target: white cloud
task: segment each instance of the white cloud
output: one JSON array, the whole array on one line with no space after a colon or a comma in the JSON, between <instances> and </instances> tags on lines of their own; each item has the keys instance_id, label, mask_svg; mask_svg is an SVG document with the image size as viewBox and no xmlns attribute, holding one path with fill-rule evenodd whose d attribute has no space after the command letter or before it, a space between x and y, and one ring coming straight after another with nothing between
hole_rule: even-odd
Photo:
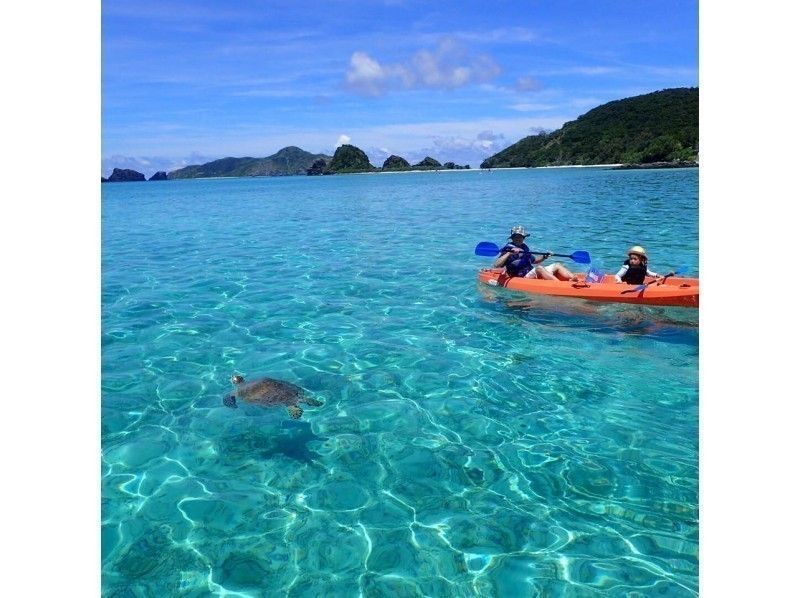
<instances>
[{"instance_id":1,"label":"white cloud","mask_svg":"<svg viewBox=\"0 0 800 598\"><path fill-rule=\"evenodd\" d=\"M351 139L348 135L342 134L338 137L338 139L335 147L337 148L343 145L348 144L350 143Z\"/></svg>"},{"instance_id":2,"label":"white cloud","mask_svg":"<svg viewBox=\"0 0 800 598\"><path fill-rule=\"evenodd\" d=\"M500 151L513 143L503 133L490 130L482 130L471 136L457 133L451 134L434 134L427 139L428 145L400 151L389 152L388 149L372 147L365 150L373 164L381 165L391 152L402 157L412 164L418 163L426 157L430 156L443 164L447 162L453 162L460 166L468 164L473 167L477 167L486 158Z\"/></svg>"},{"instance_id":3,"label":"white cloud","mask_svg":"<svg viewBox=\"0 0 800 598\"><path fill-rule=\"evenodd\" d=\"M366 53L360 52L356 52L352 54L350 61L350 69L346 74L346 83L349 88L357 90L368 95L379 95L382 91L387 76L379 63L371 58Z\"/></svg>"},{"instance_id":4,"label":"white cloud","mask_svg":"<svg viewBox=\"0 0 800 598\"><path fill-rule=\"evenodd\" d=\"M490 130L480 131L476 136L477 139L485 141L493 141L499 139L504 139L505 136L502 134L496 134Z\"/></svg>"},{"instance_id":5,"label":"white cloud","mask_svg":"<svg viewBox=\"0 0 800 598\"><path fill-rule=\"evenodd\" d=\"M543 86L541 82L532 77L528 76L524 76L518 78L515 84L515 90L523 92L532 91L536 91L541 90Z\"/></svg>"},{"instance_id":6,"label":"white cloud","mask_svg":"<svg viewBox=\"0 0 800 598\"><path fill-rule=\"evenodd\" d=\"M509 28L501 28L485 31L463 31L456 33L457 37L471 41L486 43L528 43L536 40L538 36L532 29L521 27L511 27Z\"/></svg>"},{"instance_id":7,"label":"white cloud","mask_svg":"<svg viewBox=\"0 0 800 598\"><path fill-rule=\"evenodd\" d=\"M414 164L429 156L443 164L447 162L453 162L459 165L464 165L468 164L473 167L477 167L484 159L511 144L503 135L494 135L490 134L492 138L470 138L462 136L437 136L433 138L431 146L417 148L404 152L394 152ZM385 157L381 155L374 163L381 164Z\"/></svg>"},{"instance_id":8,"label":"white cloud","mask_svg":"<svg viewBox=\"0 0 800 598\"><path fill-rule=\"evenodd\" d=\"M487 55L473 55L461 44L450 38L441 41L435 50L420 50L404 63L382 64L364 52L358 51L353 53L350 60L350 67L345 76L346 87L358 93L375 96L381 95L391 89L407 89L422 88L453 89L471 84L489 81L500 74L501 68Z\"/></svg>"},{"instance_id":9,"label":"white cloud","mask_svg":"<svg viewBox=\"0 0 800 598\"><path fill-rule=\"evenodd\" d=\"M590 67L576 67L566 70L570 73L592 76L609 74L618 72L622 69L615 67L592 66Z\"/></svg>"},{"instance_id":10,"label":"white cloud","mask_svg":"<svg viewBox=\"0 0 800 598\"><path fill-rule=\"evenodd\" d=\"M511 109L521 112L527 112L549 110L554 108L553 105L538 103L518 103L510 106Z\"/></svg>"},{"instance_id":11,"label":"white cloud","mask_svg":"<svg viewBox=\"0 0 800 598\"><path fill-rule=\"evenodd\" d=\"M395 124L364 128L351 132L364 143L358 147L391 147L392 152L405 158L414 164L428 155L442 162L453 161L459 164L469 164L475 168L482 160L527 136L533 131L558 129L567 121L574 119L574 115L549 115L545 117L524 117L513 119L481 119L473 121L455 121ZM367 151L368 155L373 158L372 152ZM383 161L376 159L373 164Z\"/></svg>"},{"instance_id":12,"label":"white cloud","mask_svg":"<svg viewBox=\"0 0 800 598\"><path fill-rule=\"evenodd\" d=\"M560 67L558 68L542 69L537 73L541 76L556 76L573 75L596 76L614 74L622 74L626 70L621 67L613 66L579 66ZM628 71L631 69L626 67Z\"/></svg>"}]
</instances>

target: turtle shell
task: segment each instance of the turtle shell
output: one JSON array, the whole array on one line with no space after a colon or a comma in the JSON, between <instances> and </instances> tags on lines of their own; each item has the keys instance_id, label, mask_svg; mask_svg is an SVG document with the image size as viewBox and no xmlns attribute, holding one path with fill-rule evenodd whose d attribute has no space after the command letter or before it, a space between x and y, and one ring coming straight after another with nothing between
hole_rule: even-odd
<instances>
[{"instance_id":1,"label":"turtle shell","mask_svg":"<svg viewBox=\"0 0 800 598\"><path fill-rule=\"evenodd\" d=\"M272 378L263 378L250 382L244 382L236 386L236 398L252 404L267 406L290 406L297 405L306 393L303 389L293 384Z\"/></svg>"}]
</instances>

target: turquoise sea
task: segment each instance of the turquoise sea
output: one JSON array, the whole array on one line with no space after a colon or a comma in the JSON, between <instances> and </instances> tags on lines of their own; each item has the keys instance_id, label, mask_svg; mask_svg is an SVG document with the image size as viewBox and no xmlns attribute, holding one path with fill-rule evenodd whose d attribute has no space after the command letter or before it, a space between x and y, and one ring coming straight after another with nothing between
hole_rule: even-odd
<instances>
[{"instance_id":1,"label":"turquoise sea","mask_svg":"<svg viewBox=\"0 0 800 598\"><path fill-rule=\"evenodd\" d=\"M600 167L148 182L102 185L102 444L101 571L104 596L632 596L696 596L698 592L698 310L537 299L476 283L477 271L492 261L472 253L480 240L503 244L512 225L525 225L530 247L564 253L585 249L605 271L616 271L631 244L645 245L653 268L662 272L681 266L698 276L698 169L615 171ZM253 380L264 375L298 384L323 403L293 421L283 407L222 406L234 372Z\"/></svg>"}]
</instances>

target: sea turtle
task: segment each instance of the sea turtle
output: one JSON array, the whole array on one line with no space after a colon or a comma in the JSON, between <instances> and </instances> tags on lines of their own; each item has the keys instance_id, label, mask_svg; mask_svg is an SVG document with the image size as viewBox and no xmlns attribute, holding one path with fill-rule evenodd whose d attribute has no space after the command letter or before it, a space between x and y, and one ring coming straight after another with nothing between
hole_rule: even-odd
<instances>
[{"instance_id":1,"label":"sea turtle","mask_svg":"<svg viewBox=\"0 0 800 598\"><path fill-rule=\"evenodd\" d=\"M230 378L234 388L233 394L226 395L223 401L224 405L231 408L238 408L237 399L250 403L268 407L281 405L286 406L289 415L294 419L300 418L303 412L297 403L303 403L313 406L319 406L323 404L319 401L308 396L303 389L293 384L279 380L266 377L247 383L242 375L234 375Z\"/></svg>"}]
</instances>

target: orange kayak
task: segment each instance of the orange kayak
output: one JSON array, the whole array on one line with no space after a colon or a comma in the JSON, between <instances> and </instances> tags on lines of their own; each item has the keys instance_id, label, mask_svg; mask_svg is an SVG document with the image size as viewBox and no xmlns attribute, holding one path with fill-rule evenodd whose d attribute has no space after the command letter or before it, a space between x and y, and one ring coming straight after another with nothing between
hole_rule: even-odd
<instances>
[{"instance_id":1,"label":"orange kayak","mask_svg":"<svg viewBox=\"0 0 800 598\"><path fill-rule=\"evenodd\" d=\"M594 301L627 303L662 306L699 307L699 278L668 277L663 284L652 283L642 290L636 285L616 283L613 274L606 274L602 283L588 283L584 281L584 275L578 274L580 280L576 282L508 277L502 268L490 268L479 271L479 281L490 286L500 286L513 290L534 294L577 298ZM645 284L654 279L648 278Z\"/></svg>"}]
</instances>

